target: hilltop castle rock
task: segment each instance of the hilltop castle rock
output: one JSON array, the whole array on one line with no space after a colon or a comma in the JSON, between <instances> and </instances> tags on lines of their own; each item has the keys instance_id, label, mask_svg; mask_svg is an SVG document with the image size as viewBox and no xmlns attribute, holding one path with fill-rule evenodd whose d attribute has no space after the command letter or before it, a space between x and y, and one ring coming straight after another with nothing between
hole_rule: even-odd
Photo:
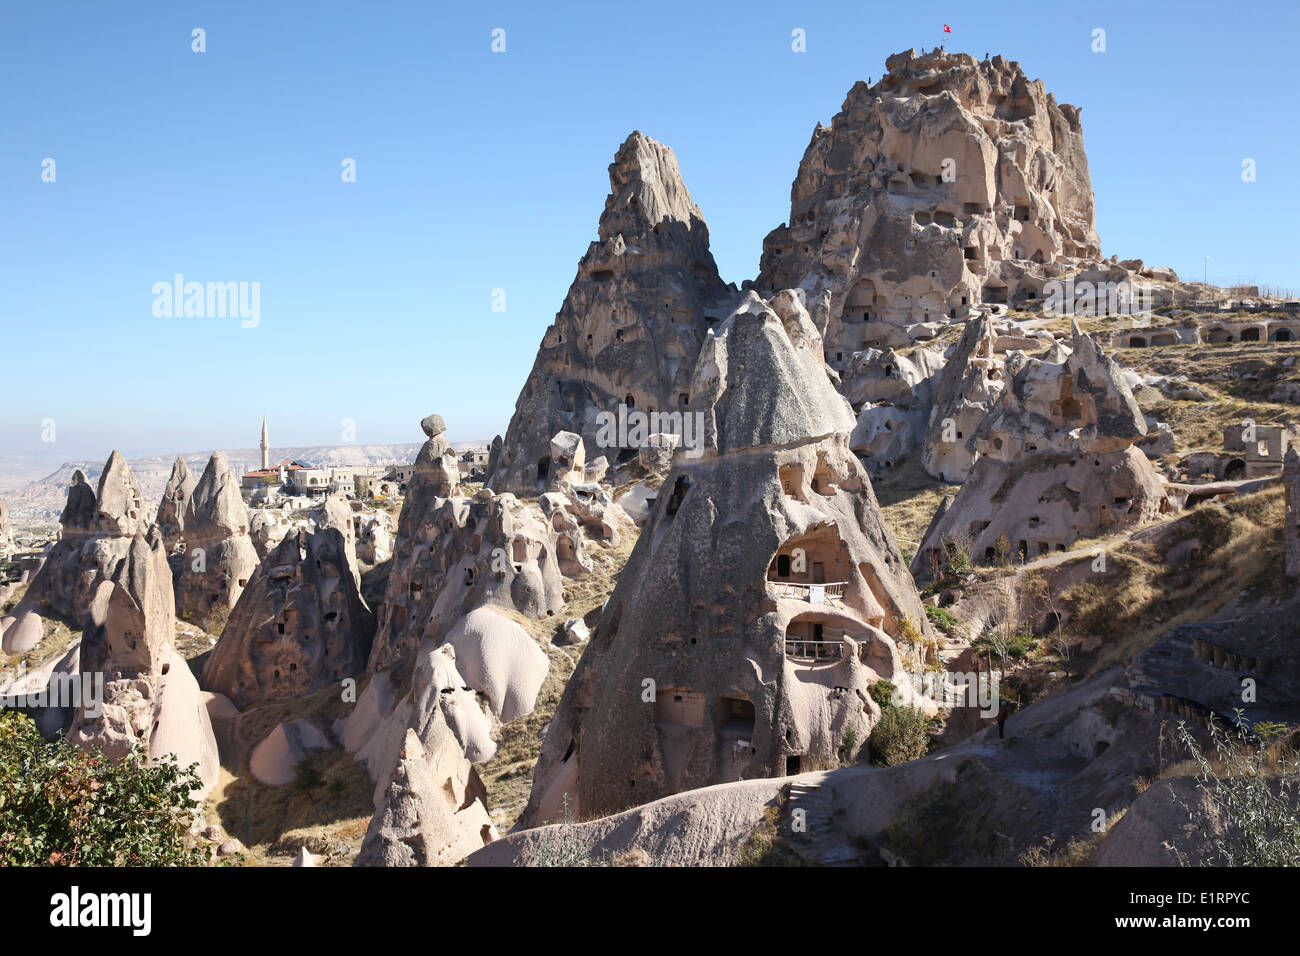
<instances>
[{"instance_id":1,"label":"hilltop castle rock","mask_svg":"<svg viewBox=\"0 0 1300 956\"><path fill-rule=\"evenodd\" d=\"M802 288L813 320L823 334L828 365L844 373L856 352L868 347L900 346L932 337L941 323L965 319L974 307L1013 304L1043 295L1045 282L1100 259L1093 198L1078 108L1057 103L1039 80L1029 80L1018 64L998 56L980 63L968 54L937 51L927 54L899 53L886 60L887 72L876 84L856 83L829 127L817 125L792 187L790 220L766 236L756 289Z\"/></svg>"},{"instance_id":2,"label":"hilltop castle rock","mask_svg":"<svg viewBox=\"0 0 1300 956\"><path fill-rule=\"evenodd\" d=\"M600 815L675 792L728 781L834 766L848 731L865 743L881 711L867 691L877 679L892 679L905 687L903 658L915 658L919 649L898 645L905 618L924 631L925 614L902 557L885 526L864 469L847 447L855 416L824 370L821 340L797 293L785 292L765 302L751 293L704 344L692 382L692 408L705 414L705 445L697 454L681 449L548 729L523 825L560 820L565 794L571 813ZM646 700L646 680L653 681L653 701Z\"/></svg>"},{"instance_id":3,"label":"hilltop castle rock","mask_svg":"<svg viewBox=\"0 0 1300 956\"><path fill-rule=\"evenodd\" d=\"M565 431L582 437L588 453L614 455L619 449L598 448L599 414L615 414L620 404L644 411L680 412L690 400L690 378L709 323L728 314L734 291L723 283L709 248L708 228L682 181L675 156L669 148L634 131L622 145L609 169L611 188L599 225L598 236L578 265L578 273L553 324L546 331L533 368L523 388L501 447L494 445L490 461L490 487L530 498L545 490L551 474L552 438Z\"/></svg>"}]
</instances>

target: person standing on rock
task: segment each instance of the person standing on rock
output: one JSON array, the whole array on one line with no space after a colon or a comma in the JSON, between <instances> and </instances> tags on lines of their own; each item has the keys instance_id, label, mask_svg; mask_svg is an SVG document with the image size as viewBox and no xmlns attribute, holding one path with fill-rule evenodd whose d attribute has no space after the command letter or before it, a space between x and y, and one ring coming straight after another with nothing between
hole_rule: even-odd
<instances>
[{"instance_id":1,"label":"person standing on rock","mask_svg":"<svg viewBox=\"0 0 1300 956\"><path fill-rule=\"evenodd\" d=\"M999 739L1004 738L1004 730L1005 724L1012 712L1013 708L1012 703L1002 698L996 719L998 727Z\"/></svg>"}]
</instances>

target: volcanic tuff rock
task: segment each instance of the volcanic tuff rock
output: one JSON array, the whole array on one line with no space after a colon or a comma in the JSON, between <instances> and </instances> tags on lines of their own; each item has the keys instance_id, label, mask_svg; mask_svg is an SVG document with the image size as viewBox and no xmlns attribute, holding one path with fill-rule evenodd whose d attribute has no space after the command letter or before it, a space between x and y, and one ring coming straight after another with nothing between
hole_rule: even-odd
<instances>
[{"instance_id":1,"label":"volcanic tuff rock","mask_svg":"<svg viewBox=\"0 0 1300 956\"><path fill-rule=\"evenodd\" d=\"M461 752L451 732L434 717L438 727L428 743L423 743L413 730L407 730L399 764L386 791L384 802L372 819L356 861L355 866L447 866L455 864L471 853L497 838L485 802L486 792L477 774Z\"/></svg>"},{"instance_id":2,"label":"volcanic tuff rock","mask_svg":"<svg viewBox=\"0 0 1300 956\"><path fill-rule=\"evenodd\" d=\"M177 612L190 615L202 624L212 624L221 620L237 602L259 562L257 553L249 533L249 514L239 490L239 481L220 452L214 452L190 497L184 520L184 552L173 555L171 565L174 578Z\"/></svg>"},{"instance_id":3,"label":"volcanic tuff rock","mask_svg":"<svg viewBox=\"0 0 1300 956\"><path fill-rule=\"evenodd\" d=\"M333 527L312 533L302 529L286 537L252 574L204 668L203 687L221 692L242 708L264 700L297 698L361 672L366 666L376 622L361 596L358 578L349 562L344 534Z\"/></svg>"},{"instance_id":4,"label":"volcanic tuff rock","mask_svg":"<svg viewBox=\"0 0 1300 956\"><path fill-rule=\"evenodd\" d=\"M64 616L79 621L88 613L98 584L113 577L117 566L126 558L132 537L146 530L145 511L135 480L121 455L114 450L101 473L98 493L92 491L81 470L74 472L61 522L62 532L30 586L26 601L47 606Z\"/></svg>"},{"instance_id":5,"label":"volcanic tuff rock","mask_svg":"<svg viewBox=\"0 0 1300 956\"><path fill-rule=\"evenodd\" d=\"M155 520L169 552L175 549L183 540L185 515L196 485L184 458L177 457L165 488Z\"/></svg>"},{"instance_id":6,"label":"volcanic tuff rock","mask_svg":"<svg viewBox=\"0 0 1300 956\"><path fill-rule=\"evenodd\" d=\"M1072 351L1057 345L1042 358L1031 358L1020 352L1010 352L1005 364L1006 385L975 431L965 439L967 452L979 455L959 494L935 516L911 567L916 576L928 576L952 544L968 547L974 560L992 560L997 554L999 536L1006 535L1012 559L1023 553L1026 559L1069 547L1075 540L1112 532L1150 520L1171 508L1163 483L1148 459L1134 445L1146 432L1146 423L1118 366L1075 325Z\"/></svg>"},{"instance_id":7,"label":"volcanic tuff rock","mask_svg":"<svg viewBox=\"0 0 1300 956\"><path fill-rule=\"evenodd\" d=\"M875 679L890 678L906 687L901 651L895 640L906 617L926 628L919 596L883 521L864 469L847 447L854 416L823 370L820 338L795 293L783 293L767 303L750 295L704 344L692 385L693 408L705 412L705 447L697 456L680 451L545 737L523 825L559 818L564 793L573 812L599 815L677 791L739 779L835 765L847 731L865 743L880 711L866 690ZM654 702L644 700L647 678L654 682Z\"/></svg>"},{"instance_id":8,"label":"volcanic tuff rock","mask_svg":"<svg viewBox=\"0 0 1300 956\"><path fill-rule=\"evenodd\" d=\"M387 667L431 636L440 640L457 620L479 606L492 605L514 609L532 618L557 613L564 605L562 574L582 572L581 552L586 543L582 533L558 531L537 506L524 503L511 494L497 495L484 488L471 499L453 496L457 488L450 479L456 462L447 465L437 448L439 435L431 437L418 457L398 521L393 565L385 598L378 610L378 629L369 664L371 671Z\"/></svg>"},{"instance_id":9,"label":"volcanic tuff rock","mask_svg":"<svg viewBox=\"0 0 1300 956\"><path fill-rule=\"evenodd\" d=\"M1045 281L1100 256L1091 186L1077 107L1057 104L1039 80L1029 80L1018 64L997 56L982 62L962 53L908 51L888 58L886 75L872 87L857 82L829 127L817 125L792 187L790 220L767 236L756 286L760 290L804 288L814 322L823 333L828 364L844 371L853 353L871 345L901 345L933 335L937 323L963 318L978 304L1012 303L1042 294Z\"/></svg>"},{"instance_id":10,"label":"volcanic tuff rock","mask_svg":"<svg viewBox=\"0 0 1300 956\"><path fill-rule=\"evenodd\" d=\"M977 454L970 446L976 429L984 419L1002 386L1003 372L1002 363L994 354L995 336L990 322L982 316L969 322L951 357L935 378L934 395L921 458L922 465L931 476L943 481L958 483L965 480Z\"/></svg>"},{"instance_id":11,"label":"volcanic tuff rock","mask_svg":"<svg viewBox=\"0 0 1300 956\"><path fill-rule=\"evenodd\" d=\"M82 747L101 747L110 758L119 759L143 739L151 760L173 753L183 768L196 761L203 788L196 798L201 800L215 784L219 770L217 746L202 695L186 661L173 649L174 609L171 579L161 534L154 530L147 539L138 532L130 539L126 554L109 577L96 585L81 643L79 671L83 674L102 673L104 696L98 711L84 705L74 714L68 738Z\"/></svg>"},{"instance_id":12,"label":"volcanic tuff rock","mask_svg":"<svg viewBox=\"0 0 1300 956\"><path fill-rule=\"evenodd\" d=\"M336 722L335 731L345 748L365 763L368 774L375 783L373 797L376 808L382 805L385 790L399 761L402 744L409 730L434 751L440 750L439 738L444 727L449 729L465 759L475 764L492 759L498 746L492 738L492 720L458 670L456 649L448 643L438 646L431 640L422 643L417 653L410 689L399 697L390 670L373 675L348 718Z\"/></svg>"},{"instance_id":13,"label":"volcanic tuff rock","mask_svg":"<svg viewBox=\"0 0 1300 956\"><path fill-rule=\"evenodd\" d=\"M9 523L9 505L5 499L0 498L0 557L7 557L13 549L12 529Z\"/></svg>"},{"instance_id":14,"label":"volcanic tuff rock","mask_svg":"<svg viewBox=\"0 0 1300 956\"><path fill-rule=\"evenodd\" d=\"M733 291L720 280L709 246L707 227L683 182L672 150L634 131L622 145L609 169L611 188L599 225L599 237L579 263L578 273L553 324L546 331L535 364L523 388L501 448L492 450L490 487L529 497L543 490L550 471L551 438L564 430L581 436L590 452L597 448L598 413L614 413L621 402L644 411L679 411L690 399L689 380L709 322L726 314Z\"/></svg>"}]
</instances>

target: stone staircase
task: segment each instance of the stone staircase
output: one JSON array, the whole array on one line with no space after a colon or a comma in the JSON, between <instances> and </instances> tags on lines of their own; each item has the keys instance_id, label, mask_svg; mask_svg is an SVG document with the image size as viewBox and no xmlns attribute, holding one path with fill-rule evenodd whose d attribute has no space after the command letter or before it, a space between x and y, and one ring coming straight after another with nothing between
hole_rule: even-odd
<instances>
[{"instance_id":1,"label":"stone staircase","mask_svg":"<svg viewBox=\"0 0 1300 956\"><path fill-rule=\"evenodd\" d=\"M792 821L796 810L803 810L805 831L791 834L790 842L799 854L809 861L822 866L859 866L859 855L833 821L834 801L833 791L814 783L795 782L790 785L789 809Z\"/></svg>"}]
</instances>

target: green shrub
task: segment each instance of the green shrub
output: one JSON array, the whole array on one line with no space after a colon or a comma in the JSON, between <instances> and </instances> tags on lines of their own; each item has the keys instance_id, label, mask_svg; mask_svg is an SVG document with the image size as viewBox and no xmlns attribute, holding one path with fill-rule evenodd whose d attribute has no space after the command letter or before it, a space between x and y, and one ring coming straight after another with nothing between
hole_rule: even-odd
<instances>
[{"instance_id":1,"label":"green shrub","mask_svg":"<svg viewBox=\"0 0 1300 956\"><path fill-rule=\"evenodd\" d=\"M857 741L857 734L855 729L851 727L846 729L843 735L839 751L839 757L841 764L847 764L852 760Z\"/></svg>"},{"instance_id":2,"label":"green shrub","mask_svg":"<svg viewBox=\"0 0 1300 956\"><path fill-rule=\"evenodd\" d=\"M62 738L48 744L27 716L7 711L0 713L0 865L133 866L196 866L209 862L209 850L197 846L188 834L197 804L189 795L202 786L194 764L182 770L171 756L151 765L145 753L138 748L118 762L97 751L85 752Z\"/></svg>"},{"instance_id":3,"label":"green shrub","mask_svg":"<svg viewBox=\"0 0 1300 956\"><path fill-rule=\"evenodd\" d=\"M883 708L881 719L873 730L870 740L871 759L874 763L892 766L918 759L927 753L929 745L929 721L921 711L909 705L899 707L893 706Z\"/></svg>"},{"instance_id":4,"label":"green shrub","mask_svg":"<svg viewBox=\"0 0 1300 956\"><path fill-rule=\"evenodd\" d=\"M926 605L926 614L931 622L942 629L946 633L951 634L960 626L960 622L951 612L944 608Z\"/></svg>"},{"instance_id":5,"label":"green shrub","mask_svg":"<svg viewBox=\"0 0 1300 956\"><path fill-rule=\"evenodd\" d=\"M1205 800L1192 808L1174 796L1207 845L1215 847L1219 864L1226 866L1300 866L1300 820L1294 811L1300 790L1300 758L1283 740L1286 726L1272 722L1257 722L1252 735L1238 710L1236 717L1240 722L1234 731L1210 719L1210 751L1204 750L1191 730L1181 721L1176 730L1178 740L1187 749L1196 767L1196 788ZM1180 865L1190 865L1187 857L1175 847L1174 852Z\"/></svg>"},{"instance_id":6,"label":"green shrub","mask_svg":"<svg viewBox=\"0 0 1300 956\"><path fill-rule=\"evenodd\" d=\"M867 692L882 709L892 706L893 702L893 697L897 690L897 686L889 680L881 679L870 685Z\"/></svg>"}]
</instances>

